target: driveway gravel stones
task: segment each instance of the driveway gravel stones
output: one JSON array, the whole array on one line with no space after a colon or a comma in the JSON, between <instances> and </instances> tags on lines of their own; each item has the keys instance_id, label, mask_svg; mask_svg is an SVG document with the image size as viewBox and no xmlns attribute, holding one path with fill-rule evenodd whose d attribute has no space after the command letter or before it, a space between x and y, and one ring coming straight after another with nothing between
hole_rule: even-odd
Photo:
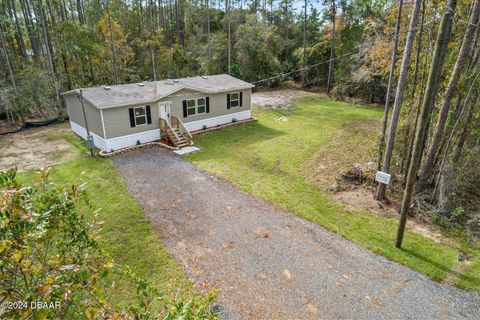
<instances>
[{"instance_id":1,"label":"driveway gravel stones","mask_svg":"<svg viewBox=\"0 0 480 320\"><path fill-rule=\"evenodd\" d=\"M480 294L466 291L434 282L420 274L377 255L321 227L275 207L240 190L186 161L169 151L161 149L144 149L112 158L123 178L129 191L139 202L172 256L180 263L198 289L220 289L218 301L223 319L480 319Z\"/></svg>"}]
</instances>

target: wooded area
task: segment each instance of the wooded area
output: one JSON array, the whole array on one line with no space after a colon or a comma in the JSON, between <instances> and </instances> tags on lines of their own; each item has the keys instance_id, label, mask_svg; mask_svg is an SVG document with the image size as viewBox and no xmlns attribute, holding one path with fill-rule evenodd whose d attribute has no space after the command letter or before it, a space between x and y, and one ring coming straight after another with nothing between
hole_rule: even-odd
<instances>
[{"instance_id":1,"label":"wooded area","mask_svg":"<svg viewBox=\"0 0 480 320\"><path fill-rule=\"evenodd\" d=\"M0 114L10 122L18 126L29 118L66 117L60 93L73 88L210 74L227 73L260 86L273 87L285 80L297 81L305 87L329 93L334 98L385 105L384 126L380 134L379 169L394 174L393 189L406 189L402 212L405 216L414 198L416 212L443 225L473 225L480 234L478 212L480 193L480 128L479 124L480 64L479 0L426 0L404 1L371 0L303 1L281 0L247 1L127 0L1 0L0 40L2 45L0 57ZM386 195L386 185L380 185L376 197L382 201Z\"/></svg>"}]
</instances>

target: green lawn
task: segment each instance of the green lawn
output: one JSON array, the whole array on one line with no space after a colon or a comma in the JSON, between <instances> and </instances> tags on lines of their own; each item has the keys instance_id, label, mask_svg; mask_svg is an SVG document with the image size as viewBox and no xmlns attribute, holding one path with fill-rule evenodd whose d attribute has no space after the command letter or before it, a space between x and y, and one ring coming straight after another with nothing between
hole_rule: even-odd
<instances>
[{"instance_id":1,"label":"green lawn","mask_svg":"<svg viewBox=\"0 0 480 320\"><path fill-rule=\"evenodd\" d=\"M254 195L295 213L299 216L317 223L367 248L373 252L384 256L425 274L435 280L442 281L455 264L458 252L455 244L449 245L441 245L416 233L407 232L402 250L394 248L397 221L378 216L365 212L348 212L340 205L329 200L326 194L307 177L305 166L313 165L311 160L319 149L337 137L346 126L355 126L355 123L381 118L382 109L347 104L314 97L298 99L296 106L290 110L254 110L254 115L260 121L235 126L222 130L203 134L195 137L195 142L202 151L185 156L188 160L213 173L225 178L233 184ZM461 276L457 284L460 287L480 290L480 251L472 249L476 257L472 264ZM289 118L287 122L274 120L280 115Z\"/></svg>"},{"instance_id":2,"label":"green lawn","mask_svg":"<svg viewBox=\"0 0 480 320\"><path fill-rule=\"evenodd\" d=\"M83 144L79 139L72 135L64 137L74 145L78 154L78 159L65 164L54 166L51 172L51 181L55 182L80 184L86 182L89 199L95 208L101 208L98 219L105 222L101 235L101 241L104 249L117 263L130 266L135 273L166 292L173 298L177 293L179 297L188 298L196 294L193 287L180 267L163 246L161 239L156 235L150 223L145 217L142 209L128 192L118 172L110 159L97 158L93 159L87 156L88 152L84 149ZM111 297L110 301L120 306L126 306L135 294L135 288L132 283L113 274L110 279L114 285L110 290ZM93 212L80 200L77 208L88 217L93 217ZM36 177L32 171L20 174L20 179L32 181Z\"/></svg>"}]
</instances>

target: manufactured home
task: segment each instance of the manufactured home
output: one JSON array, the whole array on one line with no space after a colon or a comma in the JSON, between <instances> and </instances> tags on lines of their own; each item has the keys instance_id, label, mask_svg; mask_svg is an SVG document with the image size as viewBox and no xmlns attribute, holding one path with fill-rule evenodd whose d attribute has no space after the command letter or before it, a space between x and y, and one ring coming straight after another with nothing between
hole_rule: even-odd
<instances>
[{"instance_id":1,"label":"manufactured home","mask_svg":"<svg viewBox=\"0 0 480 320\"><path fill-rule=\"evenodd\" d=\"M116 150L138 144L159 140L163 138L169 139L175 146L182 147L191 144L190 133L229 123L243 121L251 118L251 91L254 85L228 75L201 76L151 82L106 86L72 90L62 94L65 100L72 130L82 138L87 139L87 130L93 139L94 146L106 151Z\"/></svg>"}]
</instances>

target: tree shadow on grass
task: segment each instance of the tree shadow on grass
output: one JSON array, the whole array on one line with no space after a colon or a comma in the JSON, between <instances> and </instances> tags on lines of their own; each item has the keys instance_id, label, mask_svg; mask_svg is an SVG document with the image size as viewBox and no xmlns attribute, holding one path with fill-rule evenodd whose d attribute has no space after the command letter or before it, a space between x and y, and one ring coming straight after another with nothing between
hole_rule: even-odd
<instances>
[{"instance_id":1,"label":"tree shadow on grass","mask_svg":"<svg viewBox=\"0 0 480 320\"><path fill-rule=\"evenodd\" d=\"M415 252L411 249L405 249L403 248L399 250L401 250L417 259L422 261L441 271L445 272L445 276L449 274L455 277L456 279L461 280L472 283L472 284L476 284L480 283L480 277L472 277L460 272L453 270L445 265L438 262L432 260ZM444 276L441 280L445 279L445 277Z\"/></svg>"}]
</instances>

